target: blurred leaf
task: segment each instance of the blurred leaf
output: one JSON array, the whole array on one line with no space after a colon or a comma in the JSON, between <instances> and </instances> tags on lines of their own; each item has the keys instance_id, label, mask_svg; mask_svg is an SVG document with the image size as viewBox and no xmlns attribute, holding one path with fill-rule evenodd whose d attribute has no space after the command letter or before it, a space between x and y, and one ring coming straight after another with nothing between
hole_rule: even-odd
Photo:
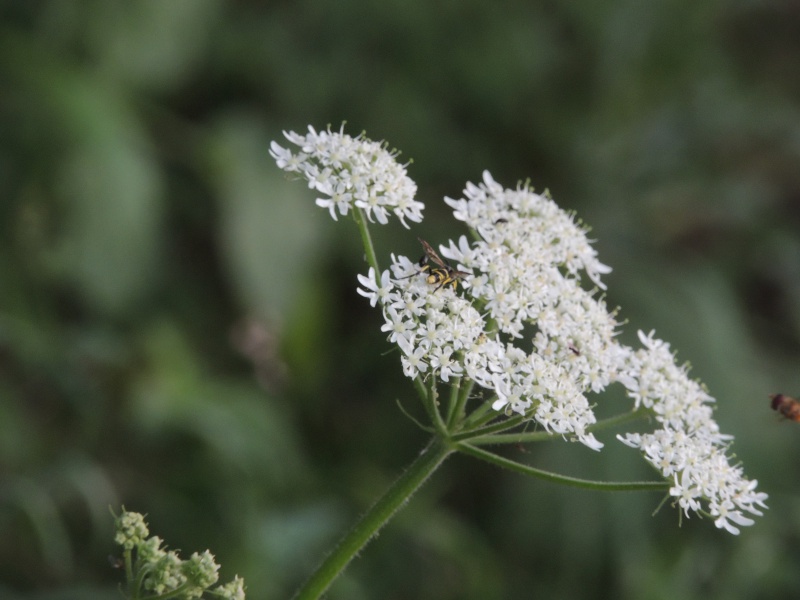
<instances>
[{"instance_id":1,"label":"blurred leaf","mask_svg":"<svg viewBox=\"0 0 800 600\"><path fill-rule=\"evenodd\" d=\"M156 273L156 263L160 248L161 207L158 196L158 175L151 170L155 166L133 149L108 140L108 145L97 146L70 157L62 172L63 194L68 214L54 259L57 268L79 285L87 300L112 313L122 313L145 298Z\"/></svg>"},{"instance_id":2,"label":"blurred leaf","mask_svg":"<svg viewBox=\"0 0 800 600\"><path fill-rule=\"evenodd\" d=\"M73 568L73 550L65 522L59 513L57 504L49 491L36 481L23 477L14 477L9 479L2 487L2 496L6 502L24 515L30 527L30 540L25 546L36 543L38 553L42 558L44 569L62 577Z\"/></svg>"},{"instance_id":3,"label":"blurred leaf","mask_svg":"<svg viewBox=\"0 0 800 600\"><path fill-rule=\"evenodd\" d=\"M281 407L251 384L208 376L179 332L167 322L144 333L148 367L147 374L141 378L132 393L131 417L142 431L166 435L179 432L189 433L202 443L212 462L209 466L209 475L231 477L235 474L258 478L267 493L274 488L277 493L303 477L303 459L287 415Z\"/></svg>"},{"instance_id":4,"label":"blurred leaf","mask_svg":"<svg viewBox=\"0 0 800 600\"><path fill-rule=\"evenodd\" d=\"M313 257L319 252L324 240L321 236L319 210L314 204L312 193L297 182L288 181L274 164L268 152L272 137L257 118L245 115L223 117L215 126L215 134L209 148L210 160L212 164L212 183L219 193L221 217L221 246L233 277L232 283L240 292L246 306L258 315L271 318L291 312ZM278 143L283 143L282 136L276 136Z\"/></svg>"},{"instance_id":5,"label":"blurred leaf","mask_svg":"<svg viewBox=\"0 0 800 600\"><path fill-rule=\"evenodd\" d=\"M162 216L162 183L160 169L149 149L142 123L126 98L101 78L75 68L16 34L9 34L4 41L5 67L14 80L19 103L28 102L44 113L44 119L53 130L43 136L47 141L54 140L64 153L51 164L53 191L59 205L58 235L48 266L76 285L89 301L105 311L120 313L143 298L152 284L160 249ZM25 66L9 60L12 55L25 57ZM42 113L25 117L43 119ZM44 132L36 131L37 139Z\"/></svg>"},{"instance_id":6,"label":"blurred leaf","mask_svg":"<svg viewBox=\"0 0 800 600\"><path fill-rule=\"evenodd\" d=\"M97 68L104 76L132 86L163 90L177 88L197 67L205 46L209 43L214 23L219 17L223 5L217 0L171 0L167 2L150 2L134 3L115 1L96 1L88 2L94 18L86 20L73 8L74 30L92 50L93 57L97 62ZM65 9L62 3L51 3L54 19L63 20Z\"/></svg>"},{"instance_id":7,"label":"blurred leaf","mask_svg":"<svg viewBox=\"0 0 800 600\"><path fill-rule=\"evenodd\" d=\"M267 598L284 597L291 594L291 587L304 579L317 563L319 557L341 534L342 529L347 527L350 516L330 501L318 501L309 504L274 510L255 518L243 541L246 552L245 564L251 575L247 578L249 589L257 589L260 597Z\"/></svg>"}]
</instances>

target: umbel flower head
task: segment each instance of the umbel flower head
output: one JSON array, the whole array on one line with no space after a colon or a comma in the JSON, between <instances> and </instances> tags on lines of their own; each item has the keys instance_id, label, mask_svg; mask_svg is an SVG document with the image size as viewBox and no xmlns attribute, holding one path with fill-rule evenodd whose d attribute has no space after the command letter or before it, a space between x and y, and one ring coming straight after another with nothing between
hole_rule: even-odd
<instances>
[{"instance_id":1,"label":"umbel flower head","mask_svg":"<svg viewBox=\"0 0 800 600\"><path fill-rule=\"evenodd\" d=\"M643 348L636 349L619 343L616 310L609 310L602 297L602 276L611 270L600 262L586 235L588 230L547 195L535 193L527 184L506 190L485 171L479 184L468 183L461 199L444 198L457 220L463 221L473 234L439 247L443 261L433 248L426 250L426 263L392 255L390 268L378 273L374 267L359 277L358 292L380 307L384 318L382 329L400 350L403 372L410 378L448 383L460 379L477 385L494 410L528 419L548 432L599 450L604 446L591 431L597 420L591 407L602 398L587 399L615 383L623 385L635 408L648 411L658 425L654 432L621 434L617 439L641 451L646 459L671 485L669 493L687 516L692 512L713 516L716 526L738 534L737 525L753 524L748 515L760 515L767 494L756 491L756 482L746 479L740 466L732 466L727 453L732 437L721 434L711 412L714 399L676 363L668 345L649 334L639 333ZM287 132L286 137L302 147L301 159L274 145L272 155L285 170L302 172L312 182L321 172L304 165L329 164L329 157L349 153L354 141L345 135L327 133L320 153L307 137ZM315 189L346 189L352 174L328 167L325 183ZM344 204L343 214L353 205L370 213L362 201ZM405 207L420 204L405 200Z\"/></svg>"},{"instance_id":2,"label":"umbel flower head","mask_svg":"<svg viewBox=\"0 0 800 600\"><path fill-rule=\"evenodd\" d=\"M343 125L339 132L331 132L330 129L317 132L309 125L307 135L300 135L294 132L284 132L286 139L300 149L296 154L272 141L270 153L280 167L288 172L298 173L307 180L310 187L323 195L315 201L318 206L329 209L332 219L337 220L337 214L346 215L354 207L362 209L370 221L374 220L381 224L387 224L390 213L396 215L407 228L406 220L421 222L423 204L415 200L416 185L407 175L405 167L396 161L396 152L389 152L385 145L368 140L362 135L355 138L343 133Z\"/></svg>"},{"instance_id":3,"label":"umbel flower head","mask_svg":"<svg viewBox=\"0 0 800 600\"><path fill-rule=\"evenodd\" d=\"M482 185L468 185L463 199L446 199L457 219L465 221L480 237L470 245L465 237L441 249L443 256L457 264L458 270L470 273L463 284L469 288L462 297L449 286L433 294L425 278L412 276L419 268L406 257L393 258L392 271L381 274L381 286L376 285L374 273L359 277L361 293L374 303L381 298L389 339L401 348L404 373L411 378L427 373L447 382L452 376L465 376L496 396L492 408L530 416L548 431L578 440L597 451L603 446L588 429L596 420L585 394L600 391L617 378L625 363L626 350L614 340L616 321L601 299L581 286L582 272L597 286L602 286L600 275L608 272L587 241L584 229L547 197L534 193L526 187L506 191L485 172Z\"/></svg>"},{"instance_id":4,"label":"umbel flower head","mask_svg":"<svg viewBox=\"0 0 800 600\"><path fill-rule=\"evenodd\" d=\"M756 482L745 479L741 466L731 466L725 452L733 437L721 433L713 417L711 405L714 400L700 384L688 377L686 368L676 365L667 343L653 337L653 332L646 334L638 332L643 347L630 355L628 362L629 378L624 381L629 394L637 405L647 407L661 427L652 433L628 433L617 437L623 442L642 451L647 461L675 483L670 491L686 515L701 508L701 499L707 499L709 512L715 519L715 525L736 534L740 531L734 524L745 526L754 523L745 513L761 515L758 507L765 507L766 494L755 492Z\"/></svg>"}]
</instances>

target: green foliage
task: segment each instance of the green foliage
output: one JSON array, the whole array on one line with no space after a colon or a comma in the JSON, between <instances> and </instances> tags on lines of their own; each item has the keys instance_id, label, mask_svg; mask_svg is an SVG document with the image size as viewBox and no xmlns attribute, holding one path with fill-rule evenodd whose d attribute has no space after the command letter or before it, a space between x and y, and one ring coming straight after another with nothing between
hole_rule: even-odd
<instances>
[{"instance_id":1,"label":"green foliage","mask_svg":"<svg viewBox=\"0 0 800 600\"><path fill-rule=\"evenodd\" d=\"M335 228L296 182L288 187L266 152L281 130L341 123L401 149L429 207L420 232L381 231L375 243L384 252L418 253L417 233L433 243L460 232L442 222L442 195L454 196L485 167L506 186L528 176L591 224L601 258L616 269L607 279L630 329L655 326L719 399L718 419L760 488L771 494L768 516L734 540L694 520L675 527L673 510L650 516L657 497L574 492L456 459L445 466L332 589L330 598L785 598L797 591L800 529L800 429L768 411L768 393L800 394L800 177L797 17L790 3L609 3L475 2L276 2L44 0L0 6L0 546L1 598L117 598L109 504L141 511L175 548L214 548L225 581L242 574L251 599L285 598L343 529L378 496L420 448L420 434L394 405L413 393L378 330L380 318L355 291L361 248L350 228ZM642 460L608 436L599 457L561 444L531 453L530 464L580 476L646 475Z\"/></svg>"}]
</instances>

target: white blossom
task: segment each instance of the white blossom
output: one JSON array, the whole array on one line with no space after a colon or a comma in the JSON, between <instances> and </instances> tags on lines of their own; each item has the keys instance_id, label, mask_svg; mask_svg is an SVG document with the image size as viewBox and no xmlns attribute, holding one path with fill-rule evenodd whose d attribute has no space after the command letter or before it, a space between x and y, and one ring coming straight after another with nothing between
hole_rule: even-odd
<instances>
[{"instance_id":1,"label":"white blossom","mask_svg":"<svg viewBox=\"0 0 800 600\"><path fill-rule=\"evenodd\" d=\"M384 271L381 275L380 285L376 282L374 269L370 268L367 276L358 275L358 279L364 289L357 287L357 293L368 298L372 307L376 306L378 301L385 302L391 288L389 271Z\"/></svg>"},{"instance_id":2,"label":"white blossom","mask_svg":"<svg viewBox=\"0 0 800 600\"><path fill-rule=\"evenodd\" d=\"M459 295L448 285L435 290L424 275L415 277L420 268L408 258L392 256L390 290L382 277L380 300L386 321L382 328L401 349L404 373L410 377L432 373L443 381L463 374L496 395L494 410L514 412L534 419L548 431L578 440L594 450L603 446L588 429L596 420L585 394L599 391L616 378L627 353L614 340L616 322L601 300L580 285L582 272L595 285L602 285L599 276L609 270L598 261L581 228L551 200L524 188L504 190L485 172L482 185L467 184L464 200L447 199L456 215L481 234L481 239L470 244L465 236L439 249L455 269L468 273L464 280L465 295ZM367 277L360 276L361 294L377 302L378 290L372 270ZM538 328L533 339L523 340L523 332L532 325Z\"/></svg>"},{"instance_id":3,"label":"white blossom","mask_svg":"<svg viewBox=\"0 0 800 600\"><path fill-rule=\"evenodd\" d=\"M608 308L598 290L606 289L600 277L611 269L599 261L583 227L545 195L536 194L527 186L504 190L486 171L481 184L467 184L463 199L445 198L457 217L478 234L472 242L464 236L438 248L454 269L467 273L460 293L448 285L436 289L411 259L393 255L390 270L384 272L378 285L373 271L360 277L360 293L381 306L389 339L400 347L403 370L408 377L434 376L443 381L461 376L470 378L490 396L494 410L515 413L531 418L547 431L578 441L596 451L604 446L589 429L596 421L588 395L601 392L614 382L623 385L636 408L644 407L658 425L653 432L619 434L618 440L640 451L671 485L669 493L686 516L696 512L713 516L716 525L732 533L753 522L746 514L759 515L767 496L754 490L758 482L746 480L740 466L731 466L727 453L732 436L722 434L713 418L713 399L703 386L689 377L687 367L677 365L667 343L640 331L641 348L635 349L617 342L616 311Z\"/></svg>"},{"instance_id":4,"label":"white blossom","mask_svg":"<svg viewBox=\"0 0 800 600\"><path fill-rule=\"evenodd\" d=\"M291 173L298 173L308 181L310 187L323 195L316 199L316 205L327 209L334 220L340 215L345 216L353 208L361 208L370 221L386 224L390 215L396 216L404 226L409 227L406 221L421 222L424 205L415 199L416 185L407 175L405 166L396 161L397 153L388 151L384 145L367 139L362 134L354 138L344 133L342 128L337 132L326 130L318 132L309 126L307 135L300 135L292 131L284 132L286 139L300 149L295 153L273 141L270 147L270 154L280 168Z\"/></svg>"},{"instance_id":5,"label":"white blossom","mask_svg":"<svg viewBox=\"0 0 800 600\"><path fill-rule=\"evenodd\" d=\"M709 514L715 518L715 525L736 534L740 531L735 525L749 525L754 522L744 513L762 515L759 507L764 508L767 494L754 491L758 482L745 479L741 466L732 466L726 453L732 437L721 433L713 417L712 404L714 400L699 383L689 378L688 369L677 365L667 343L654 337L654 332L646 333L638 332L643 348L628 355L627 377L622 381L637 406L643 406L650 410L660 427L651 433L619 435L619 439L628 445L640 449L649 463L674 482L669 492L688 516L688 510L701 511L700 498L707 500Z\"/></svg>"}]
</instances>

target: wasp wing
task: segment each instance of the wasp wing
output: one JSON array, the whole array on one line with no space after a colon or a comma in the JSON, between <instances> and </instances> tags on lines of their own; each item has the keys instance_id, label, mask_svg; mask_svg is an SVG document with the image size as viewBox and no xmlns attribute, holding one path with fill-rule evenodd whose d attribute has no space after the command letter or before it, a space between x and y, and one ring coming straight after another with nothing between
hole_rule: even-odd
<instances>
[{"instance_id":1,"label":"wasp wing","mask_svg":"<svg viewBox=\"0 0 800 600\"><path fill-rule=\"evenodd\" d=\"M423 247L425 253L428 257L431 260L435 263L440 267L447 270L451 270L451 267L444 261L443 261L430 245L430 244L421 238L418 238Z\"/></svg>"}]
</instances>

